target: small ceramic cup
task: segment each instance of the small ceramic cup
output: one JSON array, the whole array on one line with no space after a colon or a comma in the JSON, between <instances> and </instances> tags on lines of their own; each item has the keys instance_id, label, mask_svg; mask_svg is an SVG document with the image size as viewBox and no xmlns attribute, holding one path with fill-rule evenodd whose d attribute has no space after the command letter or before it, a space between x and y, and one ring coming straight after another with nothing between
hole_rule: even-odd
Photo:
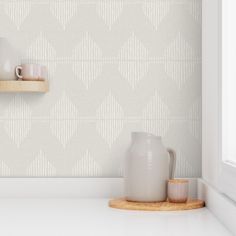
<instances>
[{"instance_id":1,"label":"small ceramic cup","mask_svg":"<svg viewBox=\"0 0 236 236\"><path fill-rule=\"evenodd\" d=\"M168 180L168 199L170 202L179 203L184 203L187 201L188 197L188 180L180 179L170 179L172 180Z\"/></svg>"},{"instance_id":2,"label":"small ceramic cup","mask_svg":"<svg viewBox=\"0 0 236 236\"><path fill-rule=\"evenodd\" d=\"M42 65L34 64L23 64L18 66L17 66L15 70L17 78L19 79L26 80L45 80L46 76L46 67Z\"/></svg>"}]
</instances>

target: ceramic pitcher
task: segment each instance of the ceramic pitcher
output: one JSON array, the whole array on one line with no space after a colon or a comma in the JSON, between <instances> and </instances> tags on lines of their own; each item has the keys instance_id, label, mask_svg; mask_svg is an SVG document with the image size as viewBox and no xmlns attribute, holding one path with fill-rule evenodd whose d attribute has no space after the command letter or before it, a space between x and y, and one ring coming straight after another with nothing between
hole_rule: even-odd
<instances>
[{"instance_id":1,"label":"ceramic pitcher","mask_svg":"<svg viewBox=\"0 0 236 236\"><path fill-rule=\"evenodd\" d=\"M161 137L149 133L141 132L133 132L132 135L132 140L130 148L128 149L125 166L125 195L126 199L130 201L149 202L154 202L165 201L167 197L167 181L173 178L175 169L176 157L174 150L170 149L166 149L162 143Z\"/></svg>"},{"instance_id":2,"label":"ceramic pitcher","mask_svg":"<svg viewBox=\"0 0 236 236\"><path fill-rule=\"evenodd\" d=\"M8 39L0 37L0 80L15 80L16 78L15 69L18 64L19 66L20 60L20 55L18 51L14 48L8 40Z\"/></svg>"}]
</instances>

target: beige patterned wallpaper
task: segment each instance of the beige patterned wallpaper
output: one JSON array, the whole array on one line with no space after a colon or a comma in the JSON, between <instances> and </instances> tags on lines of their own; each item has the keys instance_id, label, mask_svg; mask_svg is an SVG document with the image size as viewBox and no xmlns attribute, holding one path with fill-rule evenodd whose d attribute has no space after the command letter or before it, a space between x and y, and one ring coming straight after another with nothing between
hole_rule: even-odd
<instances>
[{"instance_id":1,"label":"beige patterned wallpaper","mask_svg":"<svg viewBox=\"0 0 236 236\"><path fill-rule=\"evenodd\" d=\"M124 152L129 144L131 131L148 131L162 136L166 146L173 147L177 153L177 176L201 176L201 170L201 0L0 0L0 36L8 37L12 43L22 51L22 62L36 62L48 65L50 85L50 92L46 94L0 94L0 176L7 176L112 176L122 176Z\"/></svg>"}]
</instances>

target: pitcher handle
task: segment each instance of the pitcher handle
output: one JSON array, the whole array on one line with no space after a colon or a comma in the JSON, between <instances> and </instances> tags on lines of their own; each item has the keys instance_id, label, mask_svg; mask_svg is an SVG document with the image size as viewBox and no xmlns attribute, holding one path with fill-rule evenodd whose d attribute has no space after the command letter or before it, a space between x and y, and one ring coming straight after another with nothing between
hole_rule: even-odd
<instances>
[{"instance_id":1,"label":"pitcher handle","mask_svg":"<svg viewBox=\"0 0 236 236\"><path fill-rule=\"evenodd\" d=\"M169 148L167 148L167 150L169 154L170 158L169 173L169 178L172 179L174 178L175 171L176 165L176 153L173 149Z\"/></svg>"},{"instance_id":2,"label":"pitcher handle","mask_svg":"<svg viewBox=\"0 0 236 236\"><path fill-rule=\"evenodd\" d=\"M15 71L16 75L18 79L22 79L23 77L21 74L22 70L22 66L16 66Z\"/></svg>"}]
</instances>

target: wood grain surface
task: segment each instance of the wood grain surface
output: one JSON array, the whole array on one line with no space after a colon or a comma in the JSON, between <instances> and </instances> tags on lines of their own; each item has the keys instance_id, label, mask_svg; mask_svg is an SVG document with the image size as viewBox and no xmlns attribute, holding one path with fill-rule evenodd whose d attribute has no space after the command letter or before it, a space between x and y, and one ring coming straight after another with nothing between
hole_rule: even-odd
<instances>
[{"instance_id":1,"label":"wood grain surface","mask_svg":"<svg viewBox=\"0 0 236 236\"><path fill-rule=\"evenodd\" d=\"M7 81L2 80L1 82L0 80L0 92L38 92L43 93L48 91L48 82L46 81L23 81L17 80Z\"/></svg>"},{"instance_id":2,"label":"wood grain surface","mask_svg":"<svg viewBox=\"0 0 236 236\"><path fill-rule=\"evenodd\" d=\"M176 211L189 210L201 208L205 205L204 201L200 200L189 200L185 203L171 203L167 201L165 202L156 202L150 203L134 202L128 201L122 198L118 199L114 199L109 201L109 206L113 208L129 210L134 210L153 211Z\"/></svg>"}]
</instances>

